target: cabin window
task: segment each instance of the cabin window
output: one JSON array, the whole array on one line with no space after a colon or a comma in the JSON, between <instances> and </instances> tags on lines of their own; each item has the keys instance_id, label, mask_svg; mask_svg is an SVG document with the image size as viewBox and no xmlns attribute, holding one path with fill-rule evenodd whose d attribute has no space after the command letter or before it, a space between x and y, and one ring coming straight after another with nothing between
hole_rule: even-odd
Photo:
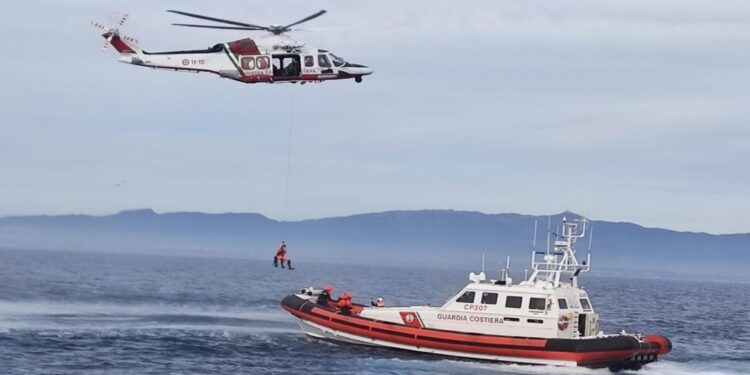
<instances>
[{"instance_id":1,"label":"cabin window","mask_svg":"<svg viewBox=\"0 0 750 375\"><path fill-rule=\"evenodd\" d=\"M519 322L520 320L519 318L511 317L504 317L503 319L504 321L515 322Z\"/></svg>"},{"instance_id":2,"label":"cabin window","mask_svg":"<svg viewBox=\"0 0 750 375\"><path fill-rule=\"evenodd\" d=\"M567 302L565 299L558 299L558 304L560 308L561 309L568 309Z\"/></svg>"},{"instance_id":3,"label":"cabin window","mask_svg":"<svg viewBox=\"0 0 750 375\"><path fill-rule=\"evenodd\" d=\"M481 303L484 304L489 304L493 305L497 304L498 294L496 293L483 292L482 294Z\"/></svg>"},{"instance_id":4,"label":"cabin window","mask_svg":"<svg viewBox=\"0 0 750 375\"><path fill-rule=\"evenodd\" d=\"M314 65L314 58L312 55L308 55L304 57L304 63L305 67L313 67Z\"/></svg>"},{"instance_id":5,"label":"cabin window","mask_svg":"<svg viewBox=\"0 0 750 375\"><path fill-rule=\"evenodd\" d=\"M326 54L319 54L318 57L318 66L326 68L331 67L331 64Z\"/></svg>"},{"instance_id":6,"label":"cabin window","mask_svg":"<svg viewBox=\"0 0 750 375\"><path fill-rule=\"evenodd\" d=\"M545 310L546 308L546 302L545 298L530 298L529 303L529 309L532 310Z\"/></svg>"},{"instance_id":7,"label":"cabin window","mask_svg":"<svg viewBox=\"0 0 750 375\"><path fill-rule=\"evenodd\" d=\"M508 296L506 299L505 307L508 308L521 308L522 304L522 297L516 296Z\"/></svg>"},{"instance_id":8,"label":"cabin window","mask_svg":"<svg viewBox=\"0 0 750 375\"><path fill-rule=\"evenodd\" d=\"M588 300L584 298L581 298L580 301L581 307L585 310L591 310L591 306Z\"/></svg>"},{"instance_id":9,"label":"cabin window","mask_svg":"<svg viewBox=\"0 0 750 375\"><path fill-rule=\"evenodd\" d=\"M542 324L543 322L543 320L539 319L527 319L528 324L529 323Z\"/></svg>"},{"instance_id":10,"label":"cabin window","mask_svg":"<svg viewBox=\"0 0 750 375\"><path fill-rule=\"evenodd\" d=\"M474 301L475 296L475 292L471 291L467 291L459 297L456 301L456 302L463 303L473 303Z\"/></svg>"},{"instance_id":11,"label":"cabin window","mask_svg":"<svg viewBox=\"0 0 750 375\"><path fill-rule=\"evenodd\" d=\"M334 65L337 67L343 66L346 62L345 60L333 54L330 54L331 57Z\"/></svg>"},{"instance_id":12,"label":"cabin window","mask_svg":"<svg viewBox=\"0 0 750 375\"><path fill-rule=\"evenodd\" d=\"M243 57L241 60L241 65L243 70L251 70L255 69L255 58L253 57Z\"/></svg>"},{"instance_id":13,"label":"cabin window","mask_svg":"<svg viewBox=\"0 0 750 375\"><path fill-rule=\"evenodd\" d=\"M270 63L269 58L266 56L262 56L257 58L257 63L256 65L257 69L263 69L261 70L268 69L270 65Z\"/></svg>"}]
</instances>

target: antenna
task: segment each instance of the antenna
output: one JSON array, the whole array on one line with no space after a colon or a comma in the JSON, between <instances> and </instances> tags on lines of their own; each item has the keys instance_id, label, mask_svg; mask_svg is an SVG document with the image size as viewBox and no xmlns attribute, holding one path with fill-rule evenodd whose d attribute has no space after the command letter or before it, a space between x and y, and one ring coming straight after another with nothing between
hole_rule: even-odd
<instances>
[{"instance_id":1,"label":"antenna","mask_svg":"<svg viewBox=\"0 0 750 375\"><path fill-rule=\"evenodd\" d=\"M551 217L552 216L548 215L548 222L547 241L547 246L546 253L549 254L550 250L550 245L551 227Z\"/></svg>"},{"instance_id":2,"label":"antenna","mask_svg":"<svg viewBox=\"0 0 750 375\"><path fill-rule=\"evenodd\" d=\"M482 256L482 271L484 274L485 270L485 254L483 251Z\"/></svg>"},{"instance_id":3,"label":"antenna","mask_svg":"<svg viewBox=\"0 0 750 375\"><path fill-rule=\"evenodd\" d=\"M508 255L506 261L505 277L506 285L511 285L512 283L512 278L510 274L510 259L511 259L510 255Z\"/></svg>"},{"instance_id":4,"label":"antenna","mask_svg":"<svg viewBox=\"0 0 750 375\"><path fill-rule=\"evenodd\" d=\"M510 270L510 259L511 259L510 255L508 255L506 261L506 269Z\"/></svg>"},{"instance_id":5,"label":"antenna","mask_svg":"<svg viewBox=\"0 0 750 375\"><path fill-rule=\"evenodd\" d=\"M532 244L532 250L536 251L535 250L536 246L537 233L538 219L535 219L534 232Z\"/></svg>"}]
</instances>

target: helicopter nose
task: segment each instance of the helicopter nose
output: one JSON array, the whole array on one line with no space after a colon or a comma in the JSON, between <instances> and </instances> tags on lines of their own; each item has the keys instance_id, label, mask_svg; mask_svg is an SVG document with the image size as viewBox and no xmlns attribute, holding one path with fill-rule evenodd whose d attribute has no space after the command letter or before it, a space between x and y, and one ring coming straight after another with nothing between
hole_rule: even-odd
<instances>
[{"instance_id":1,"label":"helicopter nose","mask_svg":"<svg viewBox=\"0 0 750 375\"><path fill-rule=\"evenodd\" d=\"M347 72L350 74L360 76L369 75L373 73L373 69L370 68L370 67L359 64L348 63L343 67L345 67Z\"/></svg>"}]
</instances>

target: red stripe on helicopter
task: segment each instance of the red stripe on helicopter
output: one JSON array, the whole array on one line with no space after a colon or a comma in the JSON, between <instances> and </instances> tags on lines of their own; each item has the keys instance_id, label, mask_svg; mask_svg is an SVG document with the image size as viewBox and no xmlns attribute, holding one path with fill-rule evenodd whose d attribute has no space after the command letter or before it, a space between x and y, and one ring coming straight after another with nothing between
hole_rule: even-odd
<instances>
[{"instance_id":1,"label":"red stripe on helicopter","mask_svg":"<svg viewBox=\"0 0 750 375\"><path fill-rule=\"evenodd\" d=\"M227 43L231 52L237 57L240 55L259 55L261 54L256 44L253 40L249 38L238 40Z\"/></svg>"},{"instance_id":2,"label":"red stripe on helicopter","mask_svg":"<svg viewBox=\"0 0 750 375\"><path fill-rule=\"evenodd\" d=\"M111 37L110 43L119 53L126 54L135 54L136 52L129 47L125 42L121 40L119 36L115 35Z\"/></svg>"}]
</instances>

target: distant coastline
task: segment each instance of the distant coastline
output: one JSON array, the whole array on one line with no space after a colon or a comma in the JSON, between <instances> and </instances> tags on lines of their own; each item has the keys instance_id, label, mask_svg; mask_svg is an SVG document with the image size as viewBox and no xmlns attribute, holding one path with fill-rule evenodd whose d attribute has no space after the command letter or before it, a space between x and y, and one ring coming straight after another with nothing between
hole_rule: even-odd
<instances>
[{"instance_id":1,"label":"distant coastline","mask_svg":"<svg viewBox=\"0 0 750 375\"><path fill-rule=\"evenodd\" d=\"M524 215L515 213L501 214L445 210L394 211L286 222L281 222L256 213L235 213L213 214L193 212L157 213L147 208L101 216L82 215L30 216L15 216L0 218L0 248L66 250L93 252L199 256L260 259L270 258L272 250L282 238L290 244L290 254L300 261L336 262L450 268L468 268L477 266L482 253L486 253L488 265L504 261L506 255L510 255L520 272L527 266L534 224L538 219L537 249L545 249L547 216ZM741 265L750 261L750 234L709 234L643 227L632 223L597 221L592 217L595 230L592 252L596 271L638 270L641 274L661 273L675 275L720 275L730 280L746 277ZM578 217L575 213L565 212L551 216L552 223L558 222L565 214L570 218ZM577 249L585 253L589 239L584 239Z\"/></svg>"}]
</instances>

